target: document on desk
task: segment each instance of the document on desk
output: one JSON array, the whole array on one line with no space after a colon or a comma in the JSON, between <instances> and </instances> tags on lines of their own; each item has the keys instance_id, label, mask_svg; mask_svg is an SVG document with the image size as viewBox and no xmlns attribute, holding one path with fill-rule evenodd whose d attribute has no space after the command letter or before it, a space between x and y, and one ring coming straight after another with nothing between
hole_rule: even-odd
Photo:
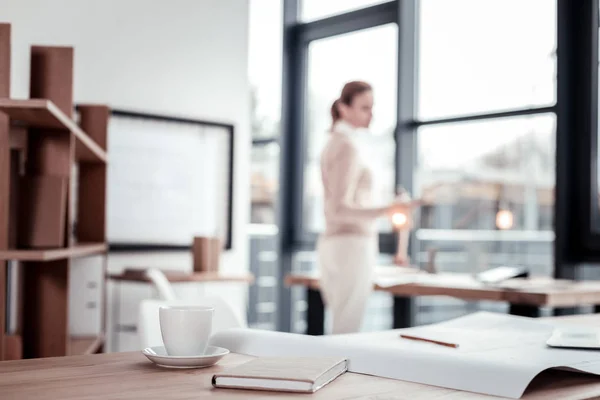
<instances>
[{"instance_id":1,"label":"document on desk","mask_svg":"<svg viewBox=\"0 0 600 400\"><path fill-rule=\"evenodd\" d=\"M419 282L420 275L414 274L404 274L406 275L390 276L379 276L373 281L376 285L382 288L388 288L396 286L410 284Z\"/></svg>"},{"instance_id":2,"label":"document on desk","mask_svg":"<svg viewBox=\"0 0 600 400\"><path fill-rule=\"evenodd\" d=\"M318 337L295 334L247 329L237 329L220 332L212 337L212 344L229 349L233 352L255 356L341 356L349 358L349 371L364 374L510 398L520 398L534 377L544 370L554 368L600 375L600 351L551 348L546 345L546 341L551 335L556 323L494 313L480 312L441 323L406 329L368 333L322 336ZM400 338L400 333L426 338L431 340L459 344L456 348Z\"/></svg>"},{"instance_id":3,"label":"document on desk","mask_svg":"<svg viewBox=\"0 0 600 400\"><path fill-rule=\"evenodd\" d=\"M469 287L476 281L471 276L459 274L459 275L446 274L442 276L441 275L424 273L402 273L400 274L378 275L374 280L375 284L382 288L388 288L401 285L418 284L434 286L449 286L447 285L465 286Z\"/></svg>"},{"instance_id":4,"label":"document on desk","mask_svg":"<svg viewBox=\"0 0 600 400\"><path fill-rule=\"evenodd\" d=\"M374 283L382 288L387 288L400 285L415 283L429 274L416 268L410 267L388 266L389 267L379 266L375 270L375 275Z\"/></svg>"}]
</instances>

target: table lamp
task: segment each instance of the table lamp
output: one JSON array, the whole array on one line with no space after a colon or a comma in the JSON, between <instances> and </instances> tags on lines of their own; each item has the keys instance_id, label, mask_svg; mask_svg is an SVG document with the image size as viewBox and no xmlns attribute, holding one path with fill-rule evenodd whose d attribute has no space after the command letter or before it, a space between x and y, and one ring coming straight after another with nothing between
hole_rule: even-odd
<instances>
[{"instance_id":1,"label":"table lamp","mask_svg":"<svg viewBox=\"0 0 600 400\"><path fill-rule=\"evenodd\" d=\"M392 222L393 226L397 229L401 229L405 227L407 225L408 221L408 217L405 213L401 212L397 212L392 215Z\"/></svg>"},{"instance_id":2,"label":"table lamp","mask_svg":"<svg viewBox=\"0 0 600 400\"><path fill-rule=\"evenodd\" d=\"M391 215L391 221L393 228L398 234L397 250L394 258L397 265L408 265L410 262L408 256L408 243L410 234L410 230L412 226L412 216L409 209L406 211L397 211ZM400 186L397 189L397 196L408 202L411 200L410 193L404 188Z\"/></svg>"},{"instance_id":3,"label":"table lamp","mask_svg":"<svg viewBox=\"0 0 600 400\"><path fill-rule=\"evenodd\" d=\"M501 209L497 212L496 217L496 225L498 229L503 230L507 230L512 228L514 219L513 214L510 210L505 209Z\"/></svg>"}]
</instances>

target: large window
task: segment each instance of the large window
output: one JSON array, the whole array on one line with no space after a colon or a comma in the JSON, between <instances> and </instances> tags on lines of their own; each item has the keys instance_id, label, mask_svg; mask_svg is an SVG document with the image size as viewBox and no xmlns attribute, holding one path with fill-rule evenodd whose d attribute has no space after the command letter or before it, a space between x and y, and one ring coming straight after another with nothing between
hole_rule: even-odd
<instances>
[{"instance_id":1,"label":"large window","mask_svg":"<svg viewBox=\"0 0 600 400\"><path fill-rule=\"evenodd\" d=\"M323 198L320 170L320 155L324 145L328 139L332 122L330 110L334 100L339 97L342 87L346 82L354 80L365 80L373 86L375 100L373 112L374 116L371 128L371 140L365 144L372 153L373 166L377 172L376 193L376 201L382 203L391 201L394 195L395 159L394 132L396 123L397 71L397 57L396 53L398 32L396 23L382 26L311 42L308 51L308 94L305 124L307 144L306 164L304 174L304 205L303 214L305 231L316 232L324 229ZM390 230L389 225L382 221L382 230Z\"/></svg>"},{"instance_id":2,"label":"large window","mask_svg":"<svg viewBox=\"0 0 600 400\"><path fill-rule=\"evenodd\" d=\"M343 87L347 82L356 80L367 81L373 88L374 98L373 121L361 150L371 153L369 160L376 171L374 201L384 205L393 199L397 180L396 167L396 135L398 114L398 47L399 33L397 21L398 10L395 2L369 1L329 1L317 2L305 0L300 2L303 11L302 15L295 15L300 22L288 22L294 17L297 1L289 1L286 10L289 37L287 59L288 69L284 81L291 89L287 99L285 124L286 128L281 154L285 175L281 181L281 190L292 192L288 202L281 204L284 216L282 241L283 247L282 273L318 271L317 257L314 251L317 234L324 229L323 192L320 169L320 158L332 125L331 106L340 95ZM302 332L304 328L302 316L306 308L303 291L298 288L282 289L281 296L289 305L289 312L281 307L280 318L282 329ZM382 294L373 296L364 328L369 331L391 323L391 298ZM380 227L381 253L392 252L394 239L388 222L382 219ZM381 254L381 263L390 264L391 255ZM333 14L344 14L329 19ZM312 7L312 14L307 11Z\"/></svg>"},{"instance_id":3,"label":"large window","mask_svg":"<svg viewBox=\"0 0 600 400\"><path fill-rule=\"evenodd\" d=\"M421 264L428 263L434 253L436 268L440 271L475 273L490 268L503 265L522 265L527 267L533 275L553 275L553 231L555 168L555 115L541 114L422 126L418 131L418 164L415 169L415 183L422 196L429 202L421 210L414 257ZM433 314L417 314L418 323L427 323L446 318L462 309L463 313L472 310L474 306L453 300L424 298L417 301L421 309L434 304ZM480 304L474 307L502 308L503 304Z\"/></svg>"},{"instance_id":4,"label":"large window","mask_svg":"<svg viewBox=\"0 0 600 400\"><path fill-rule=\"evenodd\" d=\"M329 108L345 82L356 79L366 80L374 85L375 108L371 144L379 162L380 202L392 200L396 183L409 187L415 197L422 197L426 202L417 215L411 249L411 261L418 266L434 264L438 270L471 273L501 265L525 265L534 276L553 274L554 226L557 158L563 157L556 147L561 119L557 118L558 22L557 4L567 4L551 0L449 0L347 1L289 0L289 4L300 5L301 13L290 34L291 74L300 84L291 83L290 101L300 111L290 110L290 134L301 139L293 142L296 151L285 150L301 169L288 174L302 203L291 208L302 213L291 224L291 246L296 261L284 268L306 271L316 269L309 235L322 231L324 224L319 159L331 122ZM476 310L503 307L484 303L471 303L443 298L424 298L417 301L417 323L428 323ZM393 251L393 244L381 246L389 237L389 226L382 220L380 228L380 249L382 253ZM381 299L374 307L381 311L390 305ZM301 300L298 296L291 309L302 310ZM384 328L388 326L367 326L366 329ZM390 262L383 253L381 263Z\"/></svg>"},{"instance_id":5,"label":"large window","mask_svg":"<svg viewBox=\"0 0 600 400\"><path fill-rule=\"evenodd\" d=\"M421 0L419 26L419 92L418 113L420 119L430 119L469 114L553 105L556 98L555 82L556 72L556 2L551 0Z\"/></svg>"},{"instance_id":6,"label":"large window","mask_svg":"<svg viewBox=\"0 0 600 400\"><path fill-rule=\"evenodd\" d=\"M431 203L422 208L420 228L425 229L495 230L499 229L525 231L552 230L553 205L555 174L555 114L532 115L423 126L418 131L418 164L415 170L416 180L422 196ZM502 219L502 215L512 215L510 219Z\"/></svg>"},{"instance_id":7,"label":"large window","mask_svg":"<svg viewBox=\"0 0 600 400\"><path fill-rule=\"evenodd\" d=\"M413 257L419 263L433 262L438 270L471 273L502 265L524 265L535 275L553 275L553 262L556 138L556 116L553 108L556 101L556 2L545 0L421 0L419 16L417 118L416 124L417 160L414 171L415 190L428 202L420 211ZM417 313L417 323L428 323L478 309L499 309L504 305L479 303L475 305L453 300L424 298L417 301L419 310L430 309L429 313Z\"/></svg>"},{"instance_id":8,"label":"large window","mask_svg":"<svg viewBox=\"0 0 600 400\"><path fill-rule=\"evenodd\" d=\"M248 323L251 327L263 329L275 329L277 322L278 261L277 247L278 231L276 227L276 217L279 183L280 132L282 79L282 0L250 0L248 73L250 85L250 112L252 143L250 169L247 173L251 192L250 215L251 224L247 229L249 240L249 269L256 278L255 283L249 287Z\"/></svg>"},{"instance_id":9,"label":"large window","mask_svg":"<svg viewBox=\"0 0 600 400\"><path fill-rule=\"evenodd\" d=\"M251 123L251 132L253 141L250 176L251 194L251 222L257 224L276 224L275 218L279 171L279 150L278 139L280 135L281 97L282 25L282 0L252 0L250 5L249 48L250 113Z\"/></svg>"}]
</instances>

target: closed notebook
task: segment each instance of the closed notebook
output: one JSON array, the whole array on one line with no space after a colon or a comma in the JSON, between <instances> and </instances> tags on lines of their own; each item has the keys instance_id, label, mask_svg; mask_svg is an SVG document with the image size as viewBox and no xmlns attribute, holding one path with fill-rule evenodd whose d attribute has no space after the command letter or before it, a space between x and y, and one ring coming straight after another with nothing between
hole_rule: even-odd
<instances>
[{"instance_id":1,"label":"closed notebook","mask_svg":"<svg viewBox=\"0 0 600 400\"><path fill-rule=\"evenodd\" d=\"M246 363L221 372L214 375L212 381L213 386L220 388L230 388L310 393L315 392L348 370L348 359L336 357L265 357L252 360Z\"/></svg>"}]
</instances>

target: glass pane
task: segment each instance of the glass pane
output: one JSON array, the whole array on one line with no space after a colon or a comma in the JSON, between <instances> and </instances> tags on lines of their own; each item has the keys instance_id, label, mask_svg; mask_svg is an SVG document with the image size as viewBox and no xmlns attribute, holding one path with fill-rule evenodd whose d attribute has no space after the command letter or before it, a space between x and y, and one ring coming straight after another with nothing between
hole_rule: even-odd
<instances>
[{"instance_id":1,"label":"glass pane","mask_svg":"<svg viewBox=\"0 0 600 400\"><path fill-rule=\"evenodd\" d=\"M300 0L301 6L301 21L309 21L324 18L343 13L371 6L389 1L390 0Z\"/></svg>"},{"instance_id":2,"label":"glass pane","mask_svg":"<svg viewBox=\"0 0 600 400\"><path fill-rule=\"evenodd\" d=\"M278 192L279 170L279 146L276 142L262 146L252 146L251 158L251 223L258 224L276 224L276 206Z\"/></svg>"},{"instance_id":3,"label":"glass pane","mask_svg":"<svg viewBox=\"0 0 600 400\"><path fill-rule=\"evenodd\" d=\"M555 89L556 65L556 2L547 0L420 0L419 60L419 95L418 114L420 119L431 119L459 115L550 105L554 104L556 98Z\"/></svg>"},{"instance_id":4,"label":"glass pane","mask_svg":"<svg viewBox=\"0 0 600 400\"><path fill-rule=\"evenodd\" d=\"M281 6L282 0L251 0L250 5L248 70L250 83L252 136L255 138L274 137L279 135L281 102L282 44L282 10Z\"/></svg>"},{"instance_id":5,"label":"glass pane","mask_svg":"<svg viewBox=\"0 0 600 400\"><path fill-rule=\"evenodd\" d=\"M276 210L279 175L279 145L275 142L263 141L252 146L251 151L250 172L247 172L251 187L251 225L247 227L249 242L249 270L256 278L256 284L251 286L248 291L248 309L247 318L250 328L273 330L277 327L277 307L276 296L279 284L277 279L279 262L276 250L278 235L276 227ZM250 111L252 139L274 138L279 136L279 128L281 101L282 18L281 9L282 0L250 0L248 75L249 73L251 107Z\"/></svg>"},{"instance_id":6,"label":"glass pane","mask_svg":"<svg viewBox=\"0 0 600 400\"><path fill-rule=\"evenodd\" d=\"M416 236L419 240L420 251L417 258L422 265L431 261L432 251L437 251L435 258L438 270L472 272L471 267L478 270L501 265L526 265L534 275L549 275L552 269L553 217L555 177L555 114L539 115L450 124L423 126L418 131L418 165L415 171L415 183L420 194L428 204L421 208Z\"/></svg>"},{"instance_id":7,"label":"glass pane","mask_svg":"<svg viewBox=\"0 0 600 400\"><path fill-rule=\"evenodd\" d=\"M281 101L282 37L282 0L250 0L248 74L249 72L251 108L250 112L251 124L251 131L253 139L272 139L278 137L280 133ZM275 206L277 199L279 164L279 146L275 143L252 146L251 154L251 169L249 178L251 179L251 223L260 224L276 224L275 211Z\"/></svg>"},{"instance_id":8,"label":"glass pane","mask_svg":"<svg viewBox=\"0 0 600 400\"><path fill-rule=\"evenodd\" d=\"M323 204L323 192L320 171L320 154L327 140L332 121L330 111L333 101L338 98L345 83L354 80L363 80L372 84L375 101L373 111L373 119L370 129L372 134L371 149L378 156L373 158L373 168L376 172L376 185L375 202L383 204L390 201L394 198L395 164L395 142L393 136L396 123L397 93L397 25L392 24L312 42L309 49L307 114L305 124L308 141L307 158L305 162L303 219L305 231L322 231L324 227ZM381 229L390 230L389 222L381 219Z\"/></svg>"}]
</instances>

